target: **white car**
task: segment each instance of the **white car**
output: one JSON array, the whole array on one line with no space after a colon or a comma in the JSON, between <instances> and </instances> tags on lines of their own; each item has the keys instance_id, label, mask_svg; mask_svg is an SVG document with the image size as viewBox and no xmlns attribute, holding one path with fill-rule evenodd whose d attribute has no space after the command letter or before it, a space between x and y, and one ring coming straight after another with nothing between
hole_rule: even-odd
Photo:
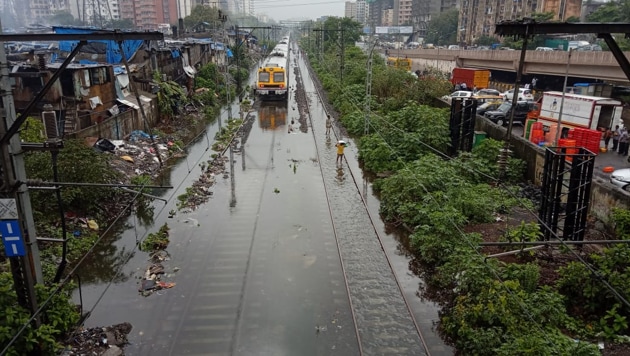
<instances>
[{"instance_id":1,"label":"white car","mask_svg":"<svg viewBox=\"0 0 630 356\"><path fill-rule=\"evenodd\" d=\"M452 93L449 95L444 96L441 98L449 103L451 103L453 98L468 98L472 97L473 93L471 91L467 91L459 90L461 91L456 91Z\"/></svg>"},{"instance_id":2,"label":"white car","mask_svg":"<svg viewBox=\"0 0 630 356\"><path fill-rule=\"evenodd\" d=\"M519 92L517 101L533 101L534 97L530 89L523 88L519 88ZM501 94L505 101L506 100L512 101L514 96L514 89L511 89Z\"/></svg>"},{"instance_id":3,"label":"white car","mask_svg":"<svg viewBox=\"0 0 630 356\"><path fill-rule=\"evenodd\" d=\"M626 191L630 191L630 168L625 168L623 169L619 169L612 172L610 178L610 182L614 185Z\"/></svg>"}]
</instances>

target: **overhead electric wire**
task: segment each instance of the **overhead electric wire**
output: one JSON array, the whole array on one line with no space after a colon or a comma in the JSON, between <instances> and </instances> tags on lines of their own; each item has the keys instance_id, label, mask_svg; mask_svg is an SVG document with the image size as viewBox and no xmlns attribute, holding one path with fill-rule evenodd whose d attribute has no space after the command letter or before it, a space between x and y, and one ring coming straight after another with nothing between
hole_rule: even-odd
<instances>
[{"instance_id":1,"label":"overhead electric wire","mask_svg":"<svg viewBox=\"0 0 630 356\"><path fill-rule=\"evenodd\" d=\"M497 271L485 262L485 257L476 249L474 245L467 236L449 216L449 221L458 232L464 239L471 249L480 257L484 260L484 264L488 269L501 284L501 285L514 299L519 305L525 314L539 329L549 344L553 344L545 335L544 331L523 302L521 298L517 297L510 289L506 287L503 280ZM383 141L392 153L396 155L399 162L403 164L404 169L410 172L407 162L404 161L398 158L398 152L392 148L390 144L385 139L377 128L373 127L374 131ZM425 192L432 200L436 201L434 197L422 183L415 177L419 186L421 186Z\"/></svg>"},{"instance_id":2,"label":"overhead electric wire","mask_svg":"<svg viewBox=\"0 0 630 356\"><path fill-rule=\"evenodd\" d=\"M551 230L549 226L542 222L539 217L524 204L521 201L512 191L502 184L498 184L499 188L506 191L512 197L517 198L517 202L533 216L546 229L567 248L572 252L581 263L585 265L590 272L596 276L599 281L611 291L612 294L630 310L630 303L611 285L601 276L601 274L558 237L556 233ZM465 233L450 219L449 219L458 232L463 236L474 251L481 257L483 256L466 237ZM435 152L440 152L440 156L444 157L450 160L452 158L426 143L418 139L417 142ZM374 130L388 147L392 153L399 155L389 144L380 133L377 128L371 125ZM391 124L381 116L374 115L381 119L383 123L388 124L393 128L404 134L403 130ZM498 273L488 265L484 263L488 267L503 286L503 282ZM351 103L358 111L362 111L354 98L348 97ZM482 172L471 170L474 172L497 182L497 178L492 177ZM432 200L435 200L431 194L424 185L420 184ZM322 64L330 70L334 70L322 59ZM405 169L409 169L407 163L399 159ZM531 317L531 315L527 309L523 310ZM513 295L509 288L505 287L508 292Z\"/></svg>"},{"instance_id":3,"label":"overhead electric wire","mask_svg":"<svg viewBox=\"0 0 630 356\"><path fill-rule=\"evenodd\" d=\"M294 4L296 3L290 4L266 5L258 6L257 4L256 8L278 8L282 7L282 8L286 7L307 6L317 5L328 4L343 4L347 1L327 1L323 2L307 3Z\"/></svg>"},{"instance_id":4,"label":"overhead electric wire","mask_svg":"<svg viewBox=\"0 0 630 356\"><path fill-rule=\"evenodd\" d=\"M93 251L100 242L115 225L116 223L128 209L132 208L134 203L141 194L142 186L131 200L112 221L106 230L99 236L95 242L79 260L66 276L52 292L49 297L45 300L33 314L14 335L9 342L0 353L0 356L4 356L9 349L18 339L24 331L45 309L48 303L61 291L63 286L70 280L76 271ZM89 312L90 314L96 307L117 276L121 273L122 269L129 261L133 257L133 253L148 234L148 229L143 235L141 240L136 243L131 253L108 283ZM158 211L157 215L161 214L169 203L174 197L192 171L189 171L182 179L179 185L177 185L167 200L166 204ZM195 167L204 157L202 153L195 163ZM229 146L228 144L218 157L224 154ZM197 135L189 144L195 141L199 135ZM210 147L208 146L203 152L207 152ZM222 109L219 113L221 116Z\"/></svg>"},{"instance_id":5,"label":"overhead electric wire","mask_svg":"<svg viewBox=\"0 0 630 356\"><path fill-rule=\"evenodd\" d=\"M28 326L34 321L37 316L42 313L48 304L61 290L66 283L70 280L72 276L85 260L93 251L98 244L116 224L116 223L123 215L135 202L140 195L139 191L134 197L116 217L103 233L99 236L95 242L82 257L55 289L50 295L39 307L14 335L13 337L0 353L0 355L5 355L9 348L13 345Z\"/></svg>"}]
</instances>

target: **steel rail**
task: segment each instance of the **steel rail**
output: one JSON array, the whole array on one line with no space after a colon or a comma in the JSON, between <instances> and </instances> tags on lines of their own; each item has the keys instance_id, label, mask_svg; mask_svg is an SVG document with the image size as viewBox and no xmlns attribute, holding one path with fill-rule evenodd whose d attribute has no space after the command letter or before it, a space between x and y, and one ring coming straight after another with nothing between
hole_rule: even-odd
<instances>
[{"instance_id":1,"label":"steel rail","mask_svg":"<svg viewBox=\"0 0 630 356\"><path fill-rule=\"evenodd\" d=\"M358 326L357 319L351 296L351 294L346 272L345 264L342 257L341 248L333 215L333 211L327 187L325 182L323 169L321 165L322 161L319 152L318 142L314 132L314 127L308 101L305 102L306 112L311 128L311 132L315 144L317 160L320 162L319 167L320 171L329 214L332 226L333 232L343 276L345 287L347 294L350 307L350 312L352 317L359 350L359 355L363 355L361 337ZM297 71L301 74L299 59L295 60ZM309 75L312 79L310 68L307 64L303 56L302 58L309 71ZM302 88L304 86L304 76L300 75ZM316 90L315 91L321 103L322 101L316 86L315 85ZM298 85L296 79L296 89Z\"/></svg>"},{"instance_id":2,"label":"steel rail","mask_svg":"<svg viewBox=\"0 0 630 356\"><path fill-rule=\"evenodd\" d=\"M376 235L387 262L393 274L395 282L398 287L404 303L410 316L421 342L424 347L427 356L431 356L428 346L418 324L408 300L405 296L403 289L394 269L390 258L384 245L381 237L375 225L373 216L370 212L368 205L363 196L356 177L353 173L348 164L347 159L344 154L344 161L345 161L355 186L360 197L361 201L365 208L372 227ZM319 99L320 103L324 103L323 97L317 85L315 88L315 92ZM311 78L315 77L311 71L310 66L307 66ZM313 131L314 126L309 111L309 120L311 120L311 127ZM338 140L337 134L333 129L333 133Z\"/></svg>"}]
</instances>

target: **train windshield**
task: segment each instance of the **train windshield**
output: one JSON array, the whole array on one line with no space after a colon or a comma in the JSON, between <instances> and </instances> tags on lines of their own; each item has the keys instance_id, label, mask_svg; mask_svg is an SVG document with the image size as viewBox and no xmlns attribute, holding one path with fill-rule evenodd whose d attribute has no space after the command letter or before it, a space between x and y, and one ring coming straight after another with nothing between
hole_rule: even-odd
<instances>
[{"instance_id":1,"label":"train windshield","mask_svg":"<svg viewBox=\"0 0 630 356\"><path fill-rule=\"evenodd\" d=\"M284 82L284 73L282 72L276 72L278 73L274 73L273 80L275 82Z\"/></svg>"},{"instance_id":2,"label":"train windshield","mask_svg":"<svg viewBox=\"0 0 630 356\"><path fill-rule=\"evenodd\" d=\"M261 82L269 82L270 78L270 76L269 72L260 72L258 77L258 81Z\"/></svg>"}]
</instances>

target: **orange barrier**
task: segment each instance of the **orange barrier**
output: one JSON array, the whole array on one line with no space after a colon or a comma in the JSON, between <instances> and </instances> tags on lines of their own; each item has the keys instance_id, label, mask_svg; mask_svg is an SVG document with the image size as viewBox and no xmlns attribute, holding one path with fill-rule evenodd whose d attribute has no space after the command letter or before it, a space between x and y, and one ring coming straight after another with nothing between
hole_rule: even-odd
<instances>
[{"instance_id":1,"label":"orange barrier","mask_svg":"<svg viewBox=\"0 0 630 356\"><path fill-rule=\"evenodd\" d=\"M560 147L567 147L566 150L566 160L568 161L572 161L572 156L576 154L577 152L577 146L576 148L577 141L574 139L560 139L558 143Z\"/></svg>"}]
</instances>

